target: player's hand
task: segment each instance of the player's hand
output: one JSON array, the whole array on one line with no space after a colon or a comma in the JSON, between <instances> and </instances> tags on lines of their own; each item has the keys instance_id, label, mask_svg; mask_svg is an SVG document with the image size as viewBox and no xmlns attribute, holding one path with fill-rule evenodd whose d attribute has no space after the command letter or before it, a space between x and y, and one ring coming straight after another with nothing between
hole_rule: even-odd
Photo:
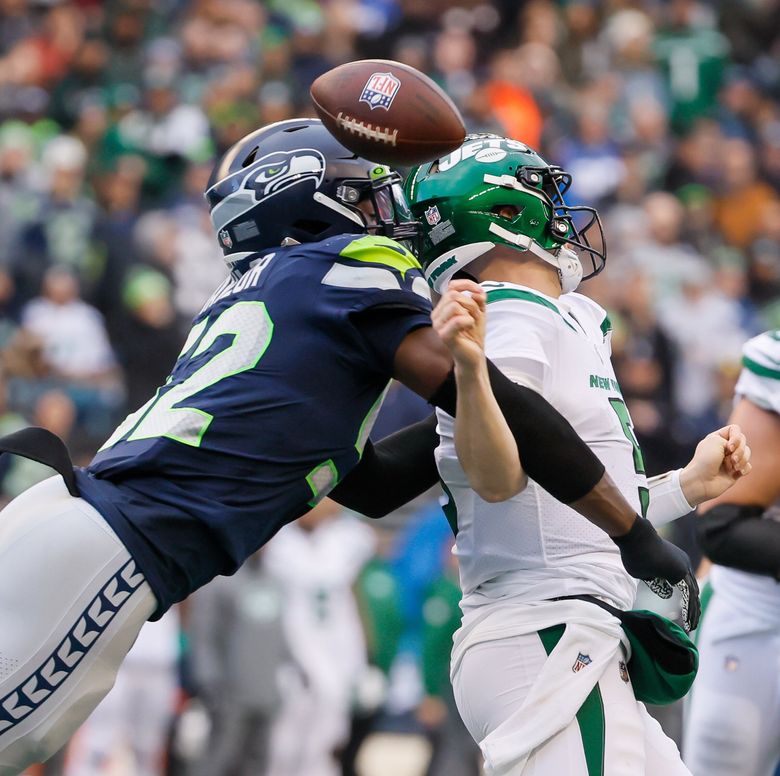
<instances>
[{"instance_id":1,"label":"player's hand","mask_svg":"<svg viewBox=\"0 0 780 776\"><path fill-rule=\"evenodd\" d=\"M689 632L697 627L701 611L699 597L699 591L694 572L687 554L675 545L661 538L648 520L637 517L630 531L622 536L612 537L619 549L624 567L631 576L645 581L653 592L663 598L670 598L675 586L680 590L682 599L682 616L684 629Z\"/></svg>"},{"instance_id":2,"label":"player's hand","mask_svg":"<svg viewBox=\"0 0 780 776\"><path fill-rule=\"evenodd\" d=\"M681 617L683 626L686 632L690 632L698 627L701 611L701 606L699 586L695 575L692 570L682 580L673 586L679 590L681 595ZM652 592L664 599L670 598L673 592L673 587L665 580L657 578L648 580L644 580Z\"/></svg>"},{"instance_id":3,"label":"player's hand","mask_svg":"<svg viewBox=\"0 0 780 776\"><path fill-rule=\"evenodd\" d=\"M698 444L692 459L680 474L680 483L687 501L694 507L725 492L738 480L749 473L752 467L750 462L751 452L741 428L735 424L730 424L709 434Z\"/></svg>"},{"instance_id":4,"label":"player's hand","mask_svg":"<svg viewBox=\"0 0 780 776\"><path fill-rule=\"evenodd\" d=\"M485 342L486 296L485 291L475 282L464 279L452 280L432 313L433 328L451 351L458 367L475 369L485 361L484 347Z\"/></svg>"}]
</instances>

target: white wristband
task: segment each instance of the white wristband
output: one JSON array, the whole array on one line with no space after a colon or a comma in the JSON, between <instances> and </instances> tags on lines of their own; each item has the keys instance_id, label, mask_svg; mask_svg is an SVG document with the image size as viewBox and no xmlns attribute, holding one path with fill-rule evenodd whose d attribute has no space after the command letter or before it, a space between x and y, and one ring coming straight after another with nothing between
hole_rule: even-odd
<instances>
[{"instance_id":1,"label":"white wristband","mask_svg":"<svg viewBox=\"0 0 780 776\"><path fill-rule=\"evenodd\" d=\"M663 525L691 512L694 508L688 502L684 496L680 482L680 474L683 470L679 469L648 479L648 486L650 495L647 519L656 527Z\"/></svg>"}]
</instances>

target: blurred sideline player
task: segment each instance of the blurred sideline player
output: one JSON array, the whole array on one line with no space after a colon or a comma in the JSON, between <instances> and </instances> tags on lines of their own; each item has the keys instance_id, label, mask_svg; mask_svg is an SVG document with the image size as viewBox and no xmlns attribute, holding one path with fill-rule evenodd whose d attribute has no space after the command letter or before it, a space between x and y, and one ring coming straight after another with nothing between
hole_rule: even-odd
<instances>
[{"instance_id":1,"label":"blurred sideline player","mask_svg":"<svg viewBox=\"0 0 780 776\"><path fill-rule=\"evenodd\" d=\"M563 413L609 469L618 486L639 512L649 491L649 518L683 514L707 497L726 489L750 467L744 437L734 425L708 435L685 470L647 482L638 444L610 362L610 328L607 313L588 297L573 293L586 270L588 278L602 269L607 256L590 243L588 232L600 222L592 208L569 209L562 197L572 178L516 141L475 135L449 157L415 169L405 184L415 214L433 214L421 257L428 278L443 296L433 313L434 327L453 350L459 389L456 419L439 410L438 466L450 500L446 510L455 534L461 581L463 622L454 639L451 671L456 701L467 728L482 748L488 774L519 776L610 774L620 776L688 774L676 747L636 699L626 669L620 620L593 600L627 611L633 604L637 586L622 567L615 545L526 476L502 417L486 390L485 354L512 379L538 391ZM683 616L689 629L697 624L694 602ZM439 224L450 224L449 234L437 240ZM457 271L478 280L451 280Z\"/></svg>"},{"instance_id":2,"label":"blurred sideline player","mask_svg":"<svg viewBox=\"0 0 780 776\"><path fill-rule=\"evenodd\" d=\"M269 571L279 582L284 594L284 623L291 655L300 673L300 686L286 688L279 713L273 727L268 776L337 776L342 771L334 754L348 742L352 705L357 684L368 667L365 639L353 587L362 569L375 552L376 540L372 529L352 515L346 514L333 500L325 499L309 513L282 529L267 545L264 558Z\"/></svg>"},{"instance_id":3,"label":"blurred sideline player","mask_svg":"<svg viewBox=\"0 0 780 776\"><path fill-rule=\"evenodd\" d=\"M269 742L273 721L280 708L282 677L292 669L289 647L283 625L283 592L278 582L269 573L263 559L264 548L251 556L231 577L218 577L200 589L188 599L187 635L191 675L197 694L208 714L209 730L205 751L194 753L197 761L187 772L187 776L254 776L267 773Z\"/></svg>"},{"instance_id":4,"label":"blurred sideline player","mask_svg":"<svg viewBox=\"0 0 780 776\"><path fill-rule=\"evenodd\" d=\"M315 120L290 120L257 130L230 148L215 167L206 196L230 274L197 316L169 379L148 402L119 425L87 468L74 471L57 441L33 429L3 440L0 447L55 464L60 474L23 493L0 514L0 776L10 776L51 755L68 739L113 684L116 671L146 619L155 619L218 574L231 574L283 525L304 514L339 483L333 497L379 517L431 486L437 475L430 452L433 424L392 438L375 450L366 442L390 377L396 377L437 406L456 412L451 355L431 328L428 290L415 257L393 239L414 239L419 225L410 222L397 175L347 151ZM621 557L632 574L676 583L690 573L686 555L647 530L604 472L604 468L563 419L533 391L514 385L494 369L490 381L517 439L527 471L557 497L572 503L621 540ZM421 470L413 453L422 445L430 462ZM387 462L398 464L393 478L382 477Z\"/></svg>"},{"instance_id":5,"label":"blurred sideline player","mask_svg":"<svg viewBox=\"0 0 780 776\"><path fill-rule=\"evenodd\" d=\"M709 578L713 591L697 638L701 665L686 714L683 755L694 776L771 776L780 758L780 549L780 514L776 508L780 495L780 331L768 331L748 341L743 349L743 368L735 390L736 402L729 422L738 423L748 436L753 452L753 469L751 476L703 507L697 525L703 551L714 562Z\"/></svg>"}]
</instances>

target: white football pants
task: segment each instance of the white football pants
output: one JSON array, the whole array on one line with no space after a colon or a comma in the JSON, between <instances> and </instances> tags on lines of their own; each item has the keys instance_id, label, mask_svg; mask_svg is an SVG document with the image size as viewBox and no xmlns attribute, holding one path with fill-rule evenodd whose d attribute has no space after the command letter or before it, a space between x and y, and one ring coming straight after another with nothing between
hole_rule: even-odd
<instances>
[{"instance_id":1,"label":"white football pants","mask_svg":"<svg viewBox=\"0 0 780 776\"><path fill-rule=\"evenodd\" d=\"M117 670L143 625L156 607L156 599L125 548L98 512L84 500L70 495L59 475L28 489L0 512L0 776L16 776L32 763L44 761L59 749L88 716L113 685Z\"/></svg>"},{"instance_id":2,"label":"white football pants","mask_svg":"<svg viewBox=\"0 0 780 776\"><path fill-rule=\"evenodd\" d=\"M690 776L673 741L666 736L657 722L636 699L616 656L601 678L573 721L533 752L524 767L516 767L501 776L591 776L603 774L607 776ZM539 635L532 633L473 645L466 650L453 680L456 703L465 724L475 741L479 742L520 709L548 656ZM556 704L555 696L551 694L548 703Z\"/></svg>"},{"instance_id":3,"label":"white football pants","mask_svg":"<svg viewBox=\"0 0 780 776\"><path fill-rule=\"evenodd\" d=\"M718 596L717 591L709 602L696 643L700 653L700 666L686 712L683 750L685 761L695 776L772 776L780 756L780 624L768 631L766 623L751 621L750 614Z\"/></svg>"}]
</instances>

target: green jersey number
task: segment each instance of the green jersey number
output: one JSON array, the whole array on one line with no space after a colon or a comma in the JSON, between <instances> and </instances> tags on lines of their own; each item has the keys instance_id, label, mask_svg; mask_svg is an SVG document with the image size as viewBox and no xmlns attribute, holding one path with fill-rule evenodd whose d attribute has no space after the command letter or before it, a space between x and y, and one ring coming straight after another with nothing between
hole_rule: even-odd
<instances>
[{"instance_id":1,"label":"green jersey number","mask_svg":"<svg viewBox=\"0 0 780 776\"><path fill-rule=\"evenodd\" d=\"M645 474L645 466L642 454L635 433L632 421L629 414L627 407L623 399L614 398L610 398L609 401L619 420L624 434L632 445L633 449L633 459L635 472L638 474ZM645 487L638 487L642 516L645 518L649 504L649 490Z\"/></svg>"},{"instance_id":2,"label":"green jersey number","mask_svg":"<svg viewBox=\"0 0 780 776\"><path fill-rule=\"evenodd\" d=\"M214 417L208 413L183 403L215 383L253 368L257 364L267 348L273 336L273 323L263 302L243 301L233 304L212 321L203 320L192 328L180 354L178 363L185 359L190 362L208 351L220 337L230 337L230 344L217 352L189 376L174 384L172 376L152 399L125 420L100 449L108 449L121 440L131 441L161 437L166 437L197 448Z\"/></svg>"}]
</instances>

